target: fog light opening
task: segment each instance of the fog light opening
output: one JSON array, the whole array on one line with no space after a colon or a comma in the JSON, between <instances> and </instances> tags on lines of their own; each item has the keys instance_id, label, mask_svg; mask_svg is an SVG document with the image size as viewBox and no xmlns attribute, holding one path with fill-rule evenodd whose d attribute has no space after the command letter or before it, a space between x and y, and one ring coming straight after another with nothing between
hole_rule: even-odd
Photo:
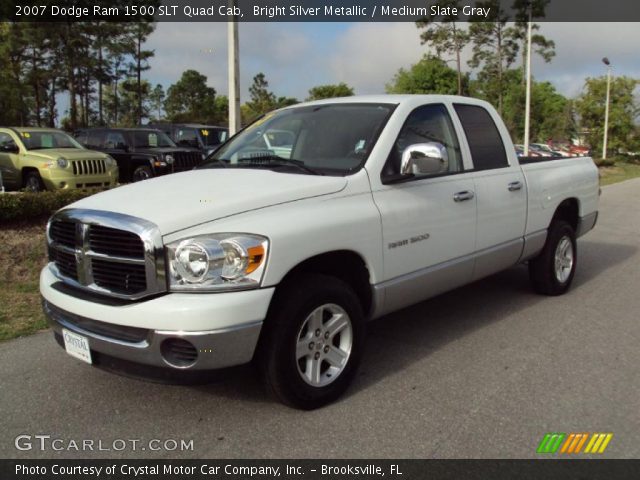
<instances>
[{"instance_id":1,"label":"fog light opening","mask_svg":"<svg viewBox=\"0 0 640 480\"><path fill-rule=\"evenodd\" d=\"M192 366L197 362L198 352L194 345L188 341L181 338L168 338L163 341L160 348L162 356L165 362L171 366L178 368L188 368Z\"/></svg>"}]
</instances>

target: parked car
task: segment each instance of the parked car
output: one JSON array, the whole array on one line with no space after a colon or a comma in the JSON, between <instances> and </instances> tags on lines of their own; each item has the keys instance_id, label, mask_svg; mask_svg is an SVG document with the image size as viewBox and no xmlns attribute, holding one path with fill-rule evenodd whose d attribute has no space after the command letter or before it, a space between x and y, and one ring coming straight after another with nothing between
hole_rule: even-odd
<instances>
[{"instance_id":1,"label":"parked car","mask_svg":"<svg viewBox=\"0 0 640 480\"><path fill-rule=\"evenodd\" d=\"M551 148L549 145L537 143L534 143L529 146L537 151L548 154L547 156L560 157L564 156L563 155L562 153L556 150Z\"/></svg>"},{"instance_id":2,"label":"parked car","mask_svg":"<svg viewBox=\"0 0 640 480\"><path fill-rule=\"evenodd\" d=\"M148 128L154 128L164 131L177 145L187 147L196 148L208 155L228 139L228 129L223 127L199 124L185 124L155 123L147 125Z\"/></svg>"},{"instance_id":3,"label":"parked car","mask_svg":"<svg viewBox=\"0 0 640 480\"><path fill-rule=\"evenodd\" d=\"M125 182L135 182L166 174L194 169L204 159L204 155L198 150L191 148L179 147L164 133L158 130L146 128L93 128L76 131L76 139L89 148L105 152L112 156L118 164L120 171L120 181Z\"/></svg>"},{"instance_id":4,"label":"parked car","mask_svg":"<svg viewBox=\"0 0 640 480\"><path fill-rule=\"evenodd\" d=\"M90 190L114 187L118 180L118 168L114 159L107 154L86 149L69 135L61 130L49 128L23 127L0 127L0 183L8 190L24 189L35 192L45 190L76 189Z\"/></svg>"},{"instance_id":5,"label":"parked car","mask_svg":"<svg viewBox=\"0 0 640 480\"><path fill-rule=\"evenodd\" d=\"M591 155L591 148L587 146L573 145L573 144L569 146L569 151L572 156L587 156Z\"/></svg>"},{"instance_id":6,"label":"parked car","mask_svg":"<svg viewBox=\"0 0 640 480\"><path fill-rule=\"evenodd\" d=\"M119 188L77 202L55 213L46 231L51 259L39 278L44 308L56 339L71 356L100 365L119 360L125 370L138 372L146 367L185 374L237 365L255 360L270 391L287 404L307 410L321 406L341 396L354 377L363 353L367 321L527 261L533 290L546 295L561 295L569 289L577 267L577 239L594 227L598 213L599 185L597 168L590 158L519 162L506 127L490 103L465 97L430 95L383 95L320 100L271 112L233 137L196 170ZM296 141L284 158L266 147L264 132L289 131Z\"/></svg>"},{"instance_id":7,"label":"parked car","mask_svg":"<svg viewBox=\"0 0 640 480\"><path fill-rule=\"evenodd\" d=\"M524 150L524 145L519 144L515 144L514 147L516 151L518 157L541 157L541 156L536 150L530 149L529 150L528 155L525 155Z\"/></svg>"}]
</instances>

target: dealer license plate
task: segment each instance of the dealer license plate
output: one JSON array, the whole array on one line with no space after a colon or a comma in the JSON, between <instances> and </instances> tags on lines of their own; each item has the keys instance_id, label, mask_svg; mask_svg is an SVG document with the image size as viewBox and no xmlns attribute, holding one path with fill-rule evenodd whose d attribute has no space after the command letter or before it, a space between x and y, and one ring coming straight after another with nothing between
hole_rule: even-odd
<instances>
[{"instance_id":1,"label":"dealer license plate","mask_svg":"<svg viewBox=\"0 0 640 480\"><path fill-rule=\"evenodd\" d=\"M87 338L83 336L65 329L62 330L65 348L68 354L89 364L92 364L91 351L90 352L89 342Z\"/></svg>"}]
</instances>

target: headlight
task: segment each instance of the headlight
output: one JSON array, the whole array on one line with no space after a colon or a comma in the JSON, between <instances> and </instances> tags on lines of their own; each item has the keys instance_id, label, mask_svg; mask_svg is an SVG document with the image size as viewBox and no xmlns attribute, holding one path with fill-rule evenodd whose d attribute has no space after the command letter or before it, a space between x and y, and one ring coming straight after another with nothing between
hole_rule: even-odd
<instances>
[{"instance_id":1,"label":"headlight","mask_svg":"<svg viewBox=\"0 0 640 480\"><path fill-rule=\"evenodd\" d=\"M60 168L66 168L68 165L68 160L63 157L59 157L56 161L57 166Z\"/></svg>"},{"instance_id":2,"label":"headlight","mask_svg":"<svg viewBox=\"0 0 640 480\"><path fill-rule=\"evenodd\" d=\"M109 155L106 155L105 160L105 165L110 168L116 165L116 162L114 158Z\"/></svg>"},{"instance_id":3,"label":"headlight","mask_svg":"<svg viewBox=\"0 0 640 480\"><path fill-rule=\"evenodd\" d=\"M212 291L255 288L259 287L265 267L268 250L268 238L256 235L227 233L198 236L171 243L166 246L167 260L169 267L169 291Z\"/></svg>"},{"instance_id":4,"label":"headlight","mask_svg":"<svg viewBox=\"0 0 640 480\"><path fill-rule=\"evenodd\" d=\"M173 156L169 154L168 153L165 157L165 162L170 165L174 163L175 160Z\"/></svg>"}]
</instances>

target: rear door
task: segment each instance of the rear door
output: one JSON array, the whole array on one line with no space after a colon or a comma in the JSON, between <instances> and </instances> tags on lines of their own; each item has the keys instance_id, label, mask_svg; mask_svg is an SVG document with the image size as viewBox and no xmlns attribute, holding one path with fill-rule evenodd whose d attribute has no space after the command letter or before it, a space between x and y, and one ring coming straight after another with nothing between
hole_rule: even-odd
<instances>
[{"instance_id":1,"label":"rear door","mask_svg":"<svg viewBox=\"0 0 640 480\"><path fill-rule=\"evenodd\" d=\"M474 279L494 273L515 264L522 254L523 240L527 217L527 193L524 175L514 152L507 151L507 147L513 149L510 140L506 145L502 138L508 138L508 134L497 114L479 105L454 104L454 108L465 133L467 146L474 168L473 180L475 187L478 220L476 232L476 247L477 256L474 271Z\"/></svg>"}]
</instances>

